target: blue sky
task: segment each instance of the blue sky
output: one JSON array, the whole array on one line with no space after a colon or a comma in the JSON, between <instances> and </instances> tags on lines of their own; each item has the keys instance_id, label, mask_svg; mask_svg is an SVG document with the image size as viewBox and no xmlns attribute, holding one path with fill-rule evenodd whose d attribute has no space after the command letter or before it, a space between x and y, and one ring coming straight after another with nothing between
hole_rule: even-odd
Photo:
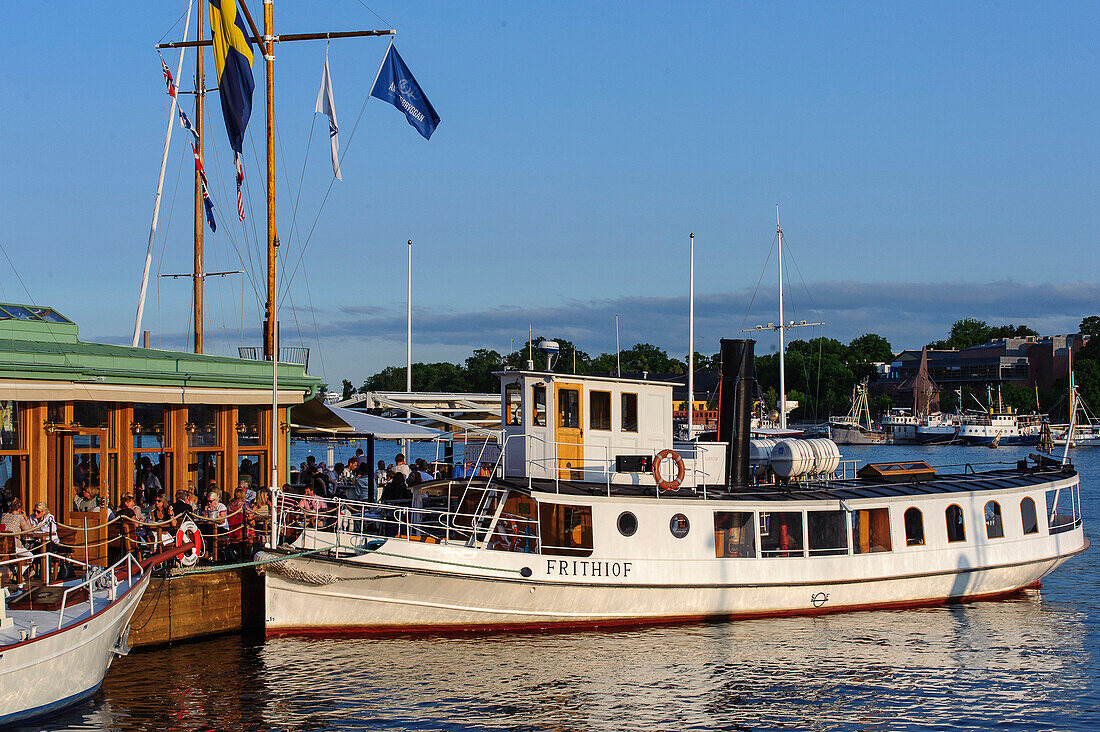
<instances>
[{"instance_id":1,"label":"blue sky","mask_svg":"<svg viewBox=\"0 0 1100 732\"><path fill-rule=\"evenodd\" d=\"M342 175L316 219L331 178L324 119L312 115L325 49L324 43L283 44L277 47L278 222L292 277L283 326L284 344L312 346L311 370L337 384L404 361L405 241L414 239L414 360L461 359L477 346L503 350L526 339L527 327L575 339L589 353L614 350L614 314L621 315L623 345L647 340L674 352L686 350L687 241L696 233L697 350L711 352L743 326L776 320L774 258L759 280L773 243L776 202L793 259L793 317L828 321L824 334L846 341L869 330L885 335L896 348L919 346L965 315L1066 333L1099 308L1097 93L1096 3L370 3L380 20L356 0L309 3L277 1L277 33L396 26L398 47L443 120L431 141L423 141L396 110L366 95L387 44L381 39L333 41L329 55L345 156ZM80 323L82 338L126 343L132 330L167 110L154 42L177 37L186 2L122 3L113 18L103 7L74 3L19 4L5 9L1 47L0 240L31 295L0 260L0 299L49 303ZM246 150L249 222L235 222L231 163L216 94L209 95L207 165L219 213L219 235L207 237L208 271L244 269L251 274L208 282L207 351L233 353L240 342L255 344L262 311L262 93L258 90ZM166 275L191 269L189 151L178 128L172 143L154 270ZM190 283L162 278L151 286L145 321L158 347L180 349L188 345ZM216 84L208 55L208 86Z\"/></svg>"}]
</instances>

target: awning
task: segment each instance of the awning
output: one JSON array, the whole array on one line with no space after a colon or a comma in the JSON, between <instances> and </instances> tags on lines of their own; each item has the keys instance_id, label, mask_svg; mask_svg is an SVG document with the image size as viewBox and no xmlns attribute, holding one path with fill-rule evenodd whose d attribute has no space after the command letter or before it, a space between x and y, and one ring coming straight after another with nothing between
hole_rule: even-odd
<instances>
[{"instance_id":1,"label":"awning","mask_svg":"<svg viewBox=\"0 0 1100 732\"><path fill-rule=\"evenodd\" d=\"M350 409L328 405L316 399L312 399L291 409L292 435L296 437L318 436L351 438L373 435L378 439L391 440L403 439L432 440L446 437L448 433L435 429L411 424Z\"/></svg>"}]
</instances>

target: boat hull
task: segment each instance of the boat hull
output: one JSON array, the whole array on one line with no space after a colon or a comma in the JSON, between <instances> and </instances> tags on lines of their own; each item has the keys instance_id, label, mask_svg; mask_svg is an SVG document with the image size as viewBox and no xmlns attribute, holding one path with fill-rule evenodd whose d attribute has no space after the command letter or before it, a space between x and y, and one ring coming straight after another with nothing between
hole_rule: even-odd
<instances>
[{"instance_id":1,"label":"boat hull","mask_svg":"<svg viewBox=\"0 0 1100 732\"><path fill-rule=\"evenodd\" d=\"M769 584L662 585L544 582L397 568L355 560L332 560L313 557L288 557L289 573L268 570L266 580L267 634L272 635L337 634L600 627L826 613L867 609L911 607L1004 596L1033 585L1067 559L1072 552L1031 561L1005 565L869 579L854 578ZM574 560L532 556L531 562L569 562ZM1088 544L1077 530L1083 548Z\"/></svg>"},{"instance_id":2,"label":"boat hull","mask_svg":"<svg viewBox=\"0 0 1100 732\"><path fill-rule=\"evenodd\" d=\"M856 445L889 444L891 440L884 432L869 432L853 427L840 426L829 424L829 439L839 445Z\"/></svg>"},{"instance_id":3,"label":"boat hull","mask_svg":"<svg viewBox=\"0 0 1100 732\"><path fill-rule=\"evenodd\" d=\"M1033 446L1038 445L1039 437L1037 433L1032 435L1003 435L998 438L994 435L965 435L964 439L967 445L976 446L989 446L996 440L998 445L1005 446Z\"/></svg>"},{"instance_id":4,"label":"boat hull","mask_svg":"<svg viewBox=\"0 0 1100 732\"><path fill-rule=\"evenodd\" d=\"M99 688L114 658L116 645L124 644L130 621L149 582L148 572L115 601L85 620L65 627L59 631L41 627L38 637L0 649L0 726L18 724L52 714L79 703L93 696Z\"/></svg>"}]
</instances>

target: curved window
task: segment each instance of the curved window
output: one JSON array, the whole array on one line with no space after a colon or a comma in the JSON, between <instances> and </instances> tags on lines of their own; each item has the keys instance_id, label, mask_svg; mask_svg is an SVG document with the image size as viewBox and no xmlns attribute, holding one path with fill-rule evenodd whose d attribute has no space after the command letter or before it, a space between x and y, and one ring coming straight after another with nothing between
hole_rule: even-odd
<instances>
[{"instance_id":1,"label":"curved window","mask_svg":"<svg viewBox=\"0 0 1100 732\"><path fill-rule=\"evenodd\" d=\"M925 541L922 512L917 507L911 507L904 512L904 522L907 546L921 546L925 545Z\"/></svg>"},{"instance_id":2,"label":"curved window","mask_svg":"<svg viewBox=\"0 0 1100 732\"><path fill-rule=\"evenodd\" d=\"M990 501L985 504L984 512L987 536L987 538L1003 538L1004 534L1001 510L999 504L995 501Z\"/></svg>"},{"instance_id":3,"label":"curved window","mask_svg":"<svg viewBox=\"0 0 1100 732\"><path fill-rule=\"evenodd\" d=\"M1037 520L1035 503L1033 499L1029 497L1025 497L1021 502L1021 513L1023 533L1026 535L1038 533L1039 529Z\"/></svg>"},{"instance_id":4,"label":"curved window","mask_svg":"<svg viewBox=\"0 0 1100 732\"><path fill-rule=\"evenodd\" d=\"M619 532L624 536L628 537L634 535L638 527L637 517L632 512L624 512L619 515L617 524Z\"/></svg>"},{"instance_id":5,"label":"curved window","mask_svg":"<svg viewBox=\"0 0 1100 732\"><path fill-rule=\"evenodd\" d=\"M945 515L946 517L947 537L949 542L961 542L966 540L963 511L960 506L953 504L946 509Z\"/></svg>"}]
</instances>

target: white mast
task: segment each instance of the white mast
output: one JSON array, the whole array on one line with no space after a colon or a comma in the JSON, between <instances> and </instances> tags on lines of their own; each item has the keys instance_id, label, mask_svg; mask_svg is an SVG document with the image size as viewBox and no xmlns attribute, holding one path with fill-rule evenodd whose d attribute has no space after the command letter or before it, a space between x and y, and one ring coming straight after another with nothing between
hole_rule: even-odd
<instances>
[{"instance_id":1,"label":"white mast","mask_svg":"<svg viewBox=\"0 0 1100 732\"><path fill-rule=\"evenodd\" d=\"M780 428L787 429L786 395L785 388L785 356L784 333L785 324L783 306L783 270L782 257L783 247L782 232L779 215L779 204L776 205L777 219L778 252L779 292L779 366Z\"/></svg>"},{"instance_id":2,"label":"white mast","mask_svg":"<svg viewBox=\"0 0 1100 732\"><path fill-rule=\"evenodd\" d=\"M177 95L173 95L168 115L168 120L162 155L162 159L155 198L151 225L135 323L132 346L137 348L141 335L141 327L154 245L159 217L159 213L171 137L176 121L178 99ZM185 47L181 47L176 73L175 80L180 79L184 59ZM188 39L190 16L193 4L193 0L189 4L186 16L183 38Z\"/></svg>"},{"instance_id":3,"label":"white mast","mask_svg":"<svg viewBox=\"0 0 1100 732\"><path fill-rule=\"evenodd\" d=\"M693 431L694 373L694 243L694 234L690 232L689 265L689 343L688 366L688 391L687 410L688 440L692 439Z\"/></svg>"},{"instance_id":4,"label":"white mast","mask_svg":"<svg viewBox=\"0 0 1100 732\"><path fill-rule=\"evenodd\" d=\"M617 313L615 316L616 344L617 377L621 378L621 364L620 355L621 351L619 337L619 317Z\"/></svg>"},{"instance_id":5,"label":"white mast","mask_svg":"<svg viewBox=\"0 0 1100 732\"><path fill-rule=\"evenodd\" d=\"M273 492L280 488L278 477L279 422L278 399L278 372L279 348L277 306L278 297L274 295L271 299L274 326L272 336L273 349L272 354L272 424L270 458L271 472L271 480L270 487ZM274 260L273 285L274 293L278 292L277 266L279 241L277 234L273 243ZM288 466L289 464L289 450L288 452Z\"/></svg>"},{"instance_id":6,"label":"white mast","mask_svg":"<svg viewBox=\"0 0 1100 732\"><path fill-rule=\"evenodd\" d=\"M1073 376L1073 366L1072 355L1073 343L1072 339L1066 339L1069 343L1069 356L1068 360L1069 382L1069 404L1070 418L1065 437L1066 442L1064 452L1062 464L1065 465L1069 463L1068 456L1070 447L1073 440L1075 430L1076 408L1076 389Z\"/></svg>"},{"instance_id":7,"label":"white mast","mask_svg":"<svg viewBox=\"0 0 1100 732\"><path fill-rule=\"evenodd\" d=\"M407 290L407 360L406 391L412 393L411 347L411 279L412 247L413 243L411 239L408 242L408 267Z\"/></svg>"}]
</instances>

